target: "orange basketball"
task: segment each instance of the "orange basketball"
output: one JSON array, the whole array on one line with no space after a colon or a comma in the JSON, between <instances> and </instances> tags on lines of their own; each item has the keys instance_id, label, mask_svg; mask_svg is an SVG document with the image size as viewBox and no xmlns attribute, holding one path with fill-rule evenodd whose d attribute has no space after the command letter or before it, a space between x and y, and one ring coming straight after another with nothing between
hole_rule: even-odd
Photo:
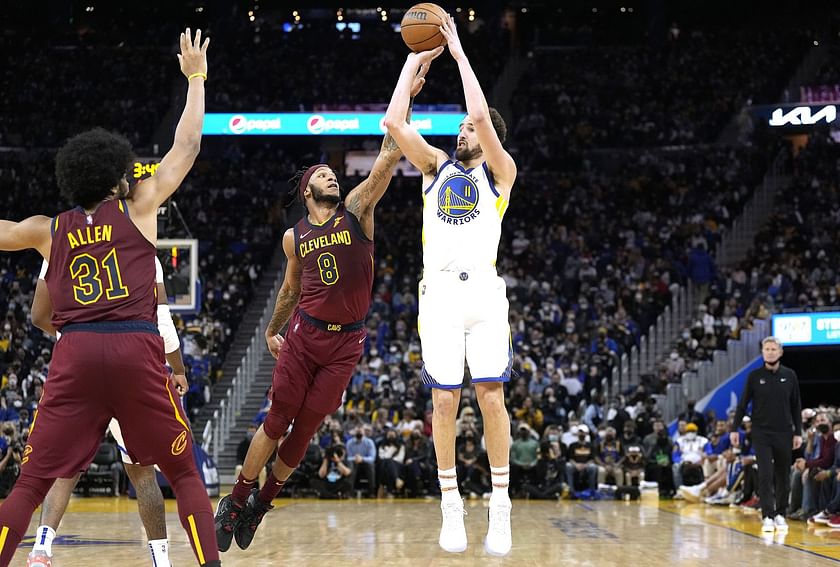
<instances>
[{"instance_id":1,"label":"orange basketball","mask_svg":"<svg viewBox=\"0 0 840 567\"><path fill-rule=\"evenodd\" d=\"M439 29L448 14L444 9L433 3L420 3L410 8L403 17L401 23L401 36L408 47L415 52L430 50L447 43Z\"/></svg>"}]
</instances>

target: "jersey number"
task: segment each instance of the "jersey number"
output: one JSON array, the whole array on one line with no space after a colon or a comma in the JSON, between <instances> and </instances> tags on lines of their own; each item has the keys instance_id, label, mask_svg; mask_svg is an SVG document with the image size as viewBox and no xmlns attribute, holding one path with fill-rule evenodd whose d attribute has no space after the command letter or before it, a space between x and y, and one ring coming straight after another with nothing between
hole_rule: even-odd
<instances>
[{"instance_id":1,"label":"jersey number","mask_svg":"<svg viewBox=\"0 0 840 567\"><path fill-rule=\"evenodd\" d=\"M326 285L334 285L339 279L339 273L335 257L332 253L325 252L318 256L317 263L319 268L321 281Z\"/></svg>"},{"instance_id":2,"label":"jersey number","mask_svg":"<svg viewBox=\"0 0 840 567\"><path fill-rule=\"evenodd\" d=\"M82 305L87 305L97 302L101 297L104 290L107 301L128 297L130 291L123 283L115 248L111 250L101 262L102 269L107 277L107 286L106 288L101 277L100 262L90 254L84 253L74 257L70 265L71 278L78 281L73 287L75 300Z\"/></svg>"}]
</instances>

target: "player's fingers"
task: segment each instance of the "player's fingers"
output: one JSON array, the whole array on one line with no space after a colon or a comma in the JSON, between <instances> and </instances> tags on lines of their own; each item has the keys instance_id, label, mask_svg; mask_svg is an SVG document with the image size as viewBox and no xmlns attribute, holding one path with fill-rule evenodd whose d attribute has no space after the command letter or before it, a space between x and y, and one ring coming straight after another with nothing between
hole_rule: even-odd
<instances>
[{"instance_id":1,"label":"player's fingers","mask_svg":"<svg viewBox=\"0 0 840 567\"><path fill-rule=\"evenodd\" d=\"M193 48L196 50L200 50L201 40L201 29L197 29L193 44Z\"/></svg>"},{"instance_id":2,"label":"player's fingers","mask_svg":"<svg viewBox=\"0 0 840 567\"><path fill-rule=\"evenodd\" d=\"M188 49L192 47L192 36L190 28L188 27L185 32L186 36L186 40L187 46Z\"/></svg>"},{"instance_id":3,"label":"player's fingers","mask_svg":"<svg viewBox=\"0 0 840 567\"><path fill-rule=\"evenodd\" d=\"M178 54L177 56L179 63L179 65L183 66L183 59L181 54Z\"/></svg>"},{"instance_id":4,"label":"player's fingers","mask_svg":"<svg viewBox=\"0 0 840 567\"><path fill-rule=\"evenodd\" d=\"M206 37L203 44L201 47L201 52L202 54L206 54L208 45L209 45L210 40L209 36L207 39Z\"/></svg>"},{"instance_id":5,"label":"player's fingers","mask_svg":"<svg viewBox=\"0 0 840 567\"><path fill-rule=\"evenodd\" d=\"M179 39L179 45L181 53L184 53L186 50L186 38L185 33L181 32Z\"/></svg>"},{"instance_id":6,"label":"player's fingers","mask_svg":"<svg viewBox=\"0 0 840 567\"><path fill-rule=\"evenodd\" d=\"M433 60L442 54L444 50L444 46L439 46L432 51L432 53L430 61Z\"/></svg>"}]
</instances>

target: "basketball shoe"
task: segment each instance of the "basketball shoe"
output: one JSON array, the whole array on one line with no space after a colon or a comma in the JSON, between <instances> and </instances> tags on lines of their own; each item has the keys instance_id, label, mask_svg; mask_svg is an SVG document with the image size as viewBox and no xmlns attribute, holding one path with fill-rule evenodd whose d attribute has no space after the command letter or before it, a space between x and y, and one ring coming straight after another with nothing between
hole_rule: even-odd
<instances>
[{"instance_id":1,"label":"basketball shoe","mask_svg":"<svg viewBox=\"0 0 840 567\"><path fill-rule=\"evenodd\" d=\"M464 523L464 518L465 512L462 499L458 498L451 501L441 503L441 508L443 519L439 539L439 544L446 552L457 553L465 551L467 547L467 538Z\"/></svg>"},{"instance_id":2,"label":"basketball shoe","mask_svg":"<svg viewBox=\"0 0 840 567\"><path fill-rule=\"evenodd\" d=\"M487 553L497 556L503 556L509 553L512 545L511 526L510 516L512 506L509 499L501 502L494 502L491 500L490 506L488 511L489 521L488 531L485 540L485 549Z\"/></svg>"},{"instance_id":3,"label":"basketball shoe","mask_svg":"<svg viewBox=\"0 0 840 567\"><path fill-rule=\"evenodd\" d=\"M47 555L45 550L38 549L33 551L29 553L27 560L26 567L52 567L51 558Z\"/></svg>"},{"instance_id":4,"label":"basketball shoe","mask_svg":"<svg viewBox=\"0 0 840 567\"><path fill-rule=\"evenodd\" d=\"M249 496L246 506L241 514L241 518L238 527L234 533L235 540L238 546L244 550L249 547L255 535L256 531L264 516L267 512L275 507L262 501L259 497L259 489L254 488Z\"/></svg>"},{"instance_id":5,"label":"basketball shoe","mask_svg":"<svg viewBox=\"0 0 840 567\"><path fill-rule=\"evenodd\" d=\"M229 549L235 533L240 525L243 509L231 499L231 495L227 495L219 501L215 515L215 528L217 540L217 547L220 552L225 552Z\"/></svg>"}]
</instances>

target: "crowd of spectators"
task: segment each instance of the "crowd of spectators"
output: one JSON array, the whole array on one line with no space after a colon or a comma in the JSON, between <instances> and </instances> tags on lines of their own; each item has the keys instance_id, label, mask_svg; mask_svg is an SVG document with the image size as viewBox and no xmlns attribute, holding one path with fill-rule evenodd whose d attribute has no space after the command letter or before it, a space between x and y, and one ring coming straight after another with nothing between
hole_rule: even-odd
<instances>
[{"instance_id":1,"label":"crowd of spectators","mask_svg":"<svg viewBox=\"0 0 840 567\"><path fill-rule=\"evenodd\" d=\"M571 50L536 51L534 65L513 97L512 150L521 170L505 222L497 266L508 287L515 373L507 392L513 424L512 491L536 498L591 491L604 482L631 485L657 478L664 493L673 493L691 473L675 465L654 395L748 324L795 291L797 301L832 301L837 291L836 254L829 226L838 220L836 201L819 201L819 191L792 194L791 230L759 252L767 257L740 271L719 271L710 252L756 186L768 164L759 149L707 146L742 102L777 91L805 49L800 33L777 36L686 30L662 44L590 45ZM435 490L429 392L421 385L416 286L421 271L419 179L397 177L377 210L376 273L365 348L340 412L324 424L306 459L318 493L345 496L358 489L375 494L434 495ZM299 143L227 141L206 140L201 158L177 195L178 215L168 226L166 236L199 238L202 312L178 321L192 384L187 403L192 417L207 399L208 386L216 381L236 329L288 220L279 202L287 178L314 150ZM85 32L48 41L12 34L0 40L17 54L13 68L2 71L0 146L54 147L69 134L99 124L125 133L139 148L147 148L168 109L178 74L169 45L153 46L147 33L120 43L114 34ZM305 22L289 30L258 15L253 22L233 7L231 25L214 29L213 80L208 92L208 111L286 111L387 102L403 58L400 49L381 49L387 41L402 48L397 33L385 22L364 22L362 33L335 30L335 22ZM8 309L2 341L1 421L12 423L7 465L10 471L48 369L51 341L29 325L28 312L39 261L33 254L3 255L0 294ZM690 280L710 291L697 319L655 379L607 400L601 383L670 302L674 288ZM51 150L0 152L3 218L17 219L38 212L50 215L63 208L54 188ZM489 490L489 475L474 391L465 387L459 412L457 461L463 492L480 496ZM483 85L492 85L508 51L508 32L490 20L461 34ZM462 97L451 58L441 56L422 95L424 104L453 103ZM607 163L582 153L558 170L557 154L628 145L639 148ZM66 90L56 93L31 75L51 60L59 60ZM834 152L808 148L795 166L812 175L838 175L816 151ZM800 245L800 260L765 266L780 249L789 256ZM822 183L801 175L795 181L799 190ZM788 273L791 264L810 266L807 275ZM800 216L829 215L820 223ZM326 53L319 44L342 44ZM358 179L347 177L341 184L351 188ZM105 69L116 77L103 83Z\"/></svg>"},{"instance_id":2,"label":"crowd of spectators","mask_svg":"<svg viewBox=\"0 0 840 567\"><path fill-rule=\"evenodd\" d=\"M579 153L591 148L663 146L707 143L714 142L724 126L744 104L775 101L809 44L806 34L790 30L736 30L686 29L665 41L651 43L649 38L621 44L591 45L537 46L529 71L520 82L510 106L515 112L514 147L523 158L519 162Z\"/></svg>"}]
</instances>

